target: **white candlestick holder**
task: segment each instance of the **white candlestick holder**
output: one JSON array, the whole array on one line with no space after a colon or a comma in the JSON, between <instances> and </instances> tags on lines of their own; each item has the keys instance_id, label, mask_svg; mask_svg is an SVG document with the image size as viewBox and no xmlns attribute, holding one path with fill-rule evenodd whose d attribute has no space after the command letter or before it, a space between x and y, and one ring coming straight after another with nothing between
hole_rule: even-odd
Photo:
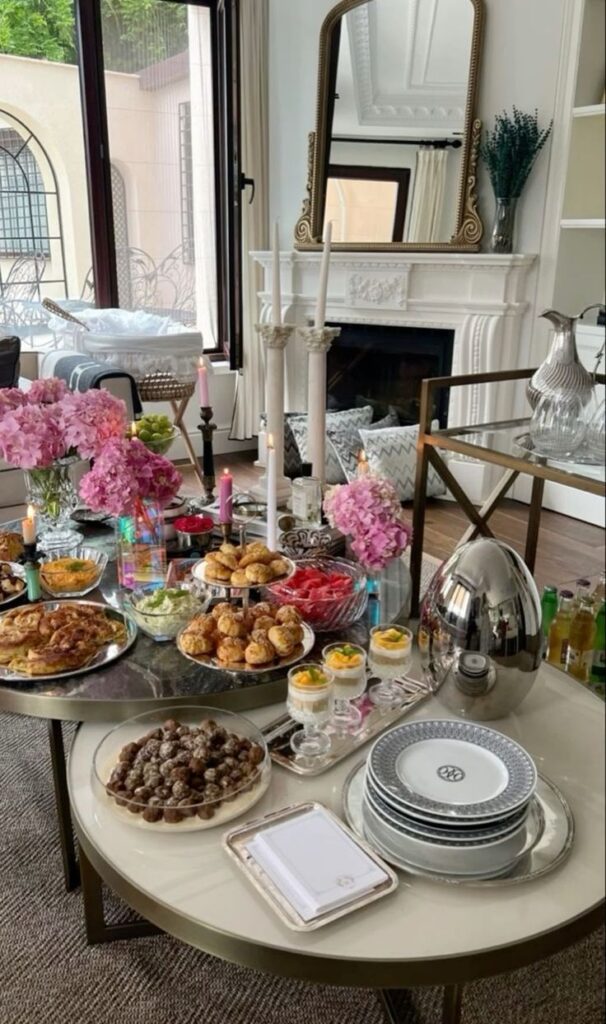
<instances>
[{"instance_id":1,"label":"white candlestick holder","mask_svg":"<svg viewBox=\"0 0 606 1024\"><path fill-rule=\"evenodd\" d=\"M266 390L267 436L272 435L276 454L277 476L277 498L279 504L285 503L291 496L291 482L284 474L284 424L285 402L284 393L285 371L285 360L284 353L289 340L296 329L294 325L259 324L255 328L261 336L266 352ZM267 472L265 472L251 492L256 500L265 501L267 497Z\"/></svg>"},{"instance_id":2,"label":"white candlestick holder","mask_svg":"<svg viewBox=\"0 0 606 1024\"><path fill-rule=\"evenodd\" d=\"M313 464L313 475L325 484L326 470L326 413L327 391L327 354L333 342L341 333L341 328L317 327L302 328L300 332L308 350L308 460Z\"/></svg>"}]
</instances>

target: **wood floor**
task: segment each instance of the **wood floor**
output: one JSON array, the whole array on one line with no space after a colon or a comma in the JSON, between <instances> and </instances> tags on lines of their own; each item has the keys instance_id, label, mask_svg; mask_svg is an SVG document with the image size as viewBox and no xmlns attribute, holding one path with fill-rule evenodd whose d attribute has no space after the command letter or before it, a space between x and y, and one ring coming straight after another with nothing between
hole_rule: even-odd
<instances>
[{"instance_id":1,"label":"wood floor","mask_svg":"<svg viewBox=\"0 0 606 1024\"><path fill-rule=\"evenodd\" d=\"M560 587L583 576L594 578L604 569L606 556L605 533L602 529L546 510L543 514L535 576L539 588L549 583ZM425 552L441 559L448 557L456 547L468 524L466 517L455 503L434 500L429 502L425 531ZM523 555L528 509L524 504L511 500L506 500L490 522L496 537L509 543ZM253 486L261 472L253 465L250 452L220 458L221 467L229 466L234 475L236 486L245 490ZM196 483L192 473L182 466L188 492L195 493ZM408 507L412 518L412 506Z\"/></svg>"}]
</instances>

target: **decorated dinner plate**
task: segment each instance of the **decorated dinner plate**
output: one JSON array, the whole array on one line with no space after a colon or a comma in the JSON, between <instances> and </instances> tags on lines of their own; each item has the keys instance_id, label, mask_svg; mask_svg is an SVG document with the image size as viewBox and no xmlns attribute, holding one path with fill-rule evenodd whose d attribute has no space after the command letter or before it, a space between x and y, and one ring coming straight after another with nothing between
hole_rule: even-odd
<instances>
[{"instance_id":1,"label":"decorated dinner plate","mask_svg":"<svg viewBox=\"0 0 606 1024\"><path fill-rule=\"evenodd\" d=\"M181 654L189 660L203 667L216 671L221 671L236 674L251 674L262 675L266 673L286 669L304 659L312 650L315 644L315 635L312 629L302 621L301 626L304 634L302 642L297 646L291 655L285 658L278 659L261 666L251 666L244 663L224 663L214 655L202 655L197 657L187 653L182 649L181 637L187 627L180 631L177 637L177 646Z\"/></svg>"},{"instance_id":2,"label":"decorated dinner plate","mask_svg":"<svg viewBox=\"0 0 606 1024\"><path fill-rule=\"evenodd\" d=\"M206 578L206 574L207 562L203 559L197 562L192 569L192 576L198 582L209 588L213 588L222 592L230 592L235 593L261 589L275 584L282 583L291 578L294 574L296 567L293 561L280 554L288 564L288 572L285 574L272 580L268 583L252 583L247 586L238 585L237 587L228 582L223 582Z\"/></svg>"},{"instance_id":3,"label":"decorated dinner plate","mask_svg":"<svg viewBox=\"0 0 606 1024\"><path fill-rule=\"evenodd\" d=\"M8 561L2 561L0 564L10 567L10 574L20 578L25 584L25 570L23 566L17 563ZM0 609L9 606L20 598L24 596L25 591L25 587L21 592L0 596Z\"/></svg>"},{"instance_id":4,"label":"decorated dinner plate","mask_svg":"<svg viewBox=\"0 0 606 1024\"><path fill-rule=\"evenodd\" d=\"M130 649L137 637L137 626L126 615L110 606L100 603L81 600L44 601L43 606L46 611L54 611L63 605L74 606L84 606L98 609L106 613L107 617L120 621L124 626L126 633L123 641L109 643L100 648L91 660L81 667L60 672L44 674L31 675L11 670L8 665L0 665L0 680L9 683L42 681L67 678L80 675L105 666L115 661ZM5 615L0 615L1 622Z\"/></svg>"},{"instance_id":5,"label":"decorated dinner plate","mask_svg":"<svg viewBox=\"0 0 606 1024\"><path fill-rule=\"evenodd\" d=\"M527 804L535 791L537 780L536 768L529 754L508 737L489 728L472 723L448 720L436 720L406 723L379 738L372 748L368 761L370 778L380 794L392 805L421 818L482 821L506 817Z\"/></svg>"}]
</instances>

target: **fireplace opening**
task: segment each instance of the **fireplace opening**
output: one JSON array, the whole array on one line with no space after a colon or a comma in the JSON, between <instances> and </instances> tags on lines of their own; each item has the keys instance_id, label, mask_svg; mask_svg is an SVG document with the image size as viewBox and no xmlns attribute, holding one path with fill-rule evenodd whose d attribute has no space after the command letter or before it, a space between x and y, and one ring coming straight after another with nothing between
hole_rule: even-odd
<instances>
[{"instance_id":1,"label":"fireplace opening","mask_svg":"<svg viewBox=\"0 0 606 1024\"><path fill-rule=\"evenodd\" d=\"M401 425L418 424L419 418L421 381L426 378L448 376L452 373L454 338L454 331L445 329L334 323L328 326L341 327L341 334L328 352L327 407L334 410L373 405L375 420L382 418L395 408ZM444 429L448 424L449 392L445 390L435 393L433 416Z\"/></svg>"}]
</instances>

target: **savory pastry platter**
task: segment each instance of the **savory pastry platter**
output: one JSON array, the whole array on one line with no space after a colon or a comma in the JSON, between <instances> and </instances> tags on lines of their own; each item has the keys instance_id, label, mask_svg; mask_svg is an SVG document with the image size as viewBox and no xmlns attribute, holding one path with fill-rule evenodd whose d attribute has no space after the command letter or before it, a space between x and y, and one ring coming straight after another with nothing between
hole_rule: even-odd
<instances>
[{"instance_id":1,"label":"savory pastry platter","mask_svg":"<svg viewBox=\"0 0 606 1024\"><path fill-rule=\"evenodd\" d=\"M23 567L17 563L9 561L0 561L0 607L8 605L12 603L22 596L26 588L25 571Z\"/></svg>"},{"instance_id":2,"label":"savory pastry platter","mask_svg":"<svg viewBox=\"0 0 606 1024\"><path fill-rule=\"evenodd\" d=\"M113 662L128 650L136 640L137 628L124 614L108 606L91 601L52 601L27 605L0 614L0 679L9 681L64 678L80 674Z\"/></svg>"},{"instance_id":3,"label":"savory pastry platter","mask_svg":"<svg viewBox=\"0 0 606 1024\"><path fill-rule=\"evenodd\" d=\"M207 668L232 672L262 672L283 669L307 656L314 647L315 635L294 607L288 606L277 607L265 601L249 605L246 610L237 608L226 602L220 602L208 613L196 616L177 636L177 647L185 657Z\"/></svg>"},{"instance_id":4,"label":"savory pastry platter","mask_svg":"<svg viewBox=\"0 0 606 1024\"><path fill-rule=\"evenodd\" d=\"M225 590L248 590L288 579L294 574L295 567L292 561L278 552L270 550L264 543L258 541L247 544L242 547L225 542L217 551L210 552L193 567L192 574L194 579L210 587L215 587Z\"/></svg>"}]
</instances>

